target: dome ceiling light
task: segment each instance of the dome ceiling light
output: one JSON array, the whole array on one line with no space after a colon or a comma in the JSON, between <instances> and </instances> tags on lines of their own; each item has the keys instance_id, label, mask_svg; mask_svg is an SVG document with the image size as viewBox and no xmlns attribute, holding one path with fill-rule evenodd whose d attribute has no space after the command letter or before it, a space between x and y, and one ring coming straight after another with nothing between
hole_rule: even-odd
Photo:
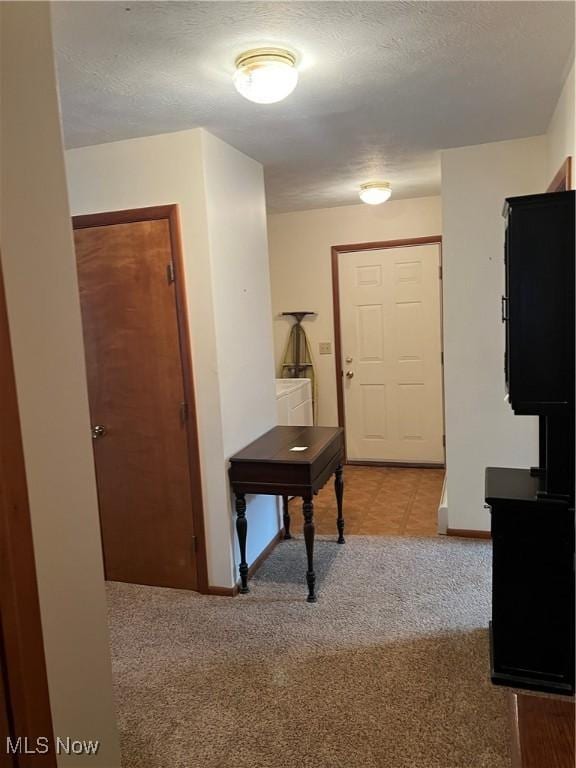
<instances>
[{"instance_id":1,"label":"dome ceiling light","mask_svg":"<svg viewBox=\"0 0 576 768\"><path fill-rule=\"evenodd\" d=\"M298 81L298 74L295 55L285 49L269 48L263 48L248 51L238 56L235 63L236 69L234 77L234 84L239 93L250 101L262 104L268 104L278 102L287 97L294 89Z\"/></svg>"},{"instance_id":2,"label":"dome ceiling light","mask_svg":"<svg viewBox=\"0 0 576 768\"><path fill-rule=\"evenodd\" d=\"M391 197L391 186L389 182L370 182L360 185L359 196L363 202L372 205L377 205L385 202Z\"/></svg>"}]
</instances>

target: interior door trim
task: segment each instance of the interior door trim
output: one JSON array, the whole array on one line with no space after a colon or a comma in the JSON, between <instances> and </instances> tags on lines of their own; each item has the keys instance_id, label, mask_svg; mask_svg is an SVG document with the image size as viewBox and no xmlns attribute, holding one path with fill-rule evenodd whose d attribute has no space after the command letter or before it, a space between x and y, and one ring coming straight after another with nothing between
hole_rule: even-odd
<instances>
[{"instance_id":1,"label":"interior door trim","mask_svg":"<svg viewBox=\"0 0 576 768\"><path fill-rule=\"evenodd\" d=\"M572 189L572 156L567 156L552 180L546 191L549 193L568 191Z\"/></svg>"},{"instance_id":2,"label":"interior door trim","mask_svg":"<svg viewBox=\"0 0 576 768\"><path fill-rule=\"evenodd\" d=\"M192 512L196 539L196 551L197 586L200 593L208 594L208 577L199 444L191 346L189 327L180 221L179 204L170 204L141 208L76 216L72 218L74 230L79 229L155 220L167 220L169 224L174 276L179 344L182 365L185 395L188 406L188 417L186 421L189 471L191 486Z\"/></svg>"},{"instance_id":3,"label":"interior door trim","mask_svg":"<svg viewBox=\"0 0 576 768\"><path fill-rule=\"evenodd\" d=\"M0 436L0 565L0 669L4 676L2 687L6 700L8 727L12 737L27 737L32 747L38 737L48 737L50 751L30 756L19 754L14 757L14 764L23 768L32 764L49 768L56 768L56 762L41 620L25 467L16 388L1 265L0 263ZM1 743L0 748L5 751L7 744Z\"/></svg>"},{"instance_id":4,"label":"interior door trim","mask_svg":"<svg viewBox=\"0 0 576 768\"><path fill-rule=\"evenodd\" d=\"M339 281L339 258L340 254L362 251L380 250L421 245L434 244L439 245L440 255L440 280L442 276L442 234L429 236L392 240L337 245L331 246L332 284L334 329L335 347L335 375L337 396L338 424L345 429L345 411L343 382L340 298ZM443 313L442 290L440 296L440 324L442 355L443 360ZM442 397L443 419L445 425L444 386L443 365L442 367ZM346 443L346 433L344 430L345 456L347 460Z\"/></svg>"}]
</instances>

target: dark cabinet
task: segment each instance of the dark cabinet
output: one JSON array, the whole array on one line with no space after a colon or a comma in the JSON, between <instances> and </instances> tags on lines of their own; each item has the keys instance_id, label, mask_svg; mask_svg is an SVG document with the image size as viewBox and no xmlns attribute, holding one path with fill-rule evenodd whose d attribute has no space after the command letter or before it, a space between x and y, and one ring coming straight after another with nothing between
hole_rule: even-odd
<instances>
[{"instance_id":1,"label":"dark cabinet","mask_svg":"<svg viewBox=\"0 0 576 768\"><path fill-rule=\"evenodd\" d=\"M568 502L557 500L546 500L538 498L539 480L526 469L488 468L486 472L486 501L491 507L493 550L493 583L491 637L492 657L492 680L496 683L553 692L572 693L574 678L574 583L573 566L574 514Z\"/></svg>"},{"instance_id":2,"label":"dark cabinet","mask_svg":"<svg viewBox=\"0 0 576 768\"><path fill-rule=\"evenodd\" d=\"M504 369L510 405L516 414L540 416L539 467L522 469L490 468L486 469L485 499L491 510L493 549L493 578L491 640L492 681L499 684L563 693L574 692L574 464L575 270L575 192L567 192L511 198L506 201L505 292L501 302L506 344Z\"/></svg>"},{"instance_id":3,"label":"dark cabinet","mask_svg":"<svg viewBox=\"0 0 576 768\"><path fill-rule=\"evenodd\" d=\"M505 252L505 294L502 298L502 318L506 326L505 372L510 404L516 414L545 414L565 408L574 396L574 308L575 192L558 193L509 198L505 206L506 229Z\"/></svg>"}]
</instances>

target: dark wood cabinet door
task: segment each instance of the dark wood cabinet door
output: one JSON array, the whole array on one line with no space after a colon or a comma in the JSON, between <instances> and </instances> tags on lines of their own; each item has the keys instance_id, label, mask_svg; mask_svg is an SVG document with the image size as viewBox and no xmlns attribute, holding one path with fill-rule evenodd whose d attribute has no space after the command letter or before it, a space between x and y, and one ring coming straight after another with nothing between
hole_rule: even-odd
<instances>
[{"instance_id":1,"label":"dark wood cabinet door","mask_svg":"<svg viewBox=\"0 0 576 768\"><path fill-rule=\"evenodd\" d=\"M196 589L197 579L192 493L186 423L186 402L173 271L170 229L168 219L153 219L75 229L75 237L92 426L106 579L154 585Z\"/></svg>"},{"instance_id":2,"label":"dark wood cabinet door","mask_svg":"<svg viewBox=\"0 0 576 768\"><path fill-rule=\"evenodd\" d=\"M495 683L550 692L572 693L574 689L574 510L567 501L538 498L540 480L526 469L488 468L486 472L486 500L491 508L493 551L492 590L492 678Z\"/></svg>"},{"instance_id":3,"label":"dark wood cabinet door","mask_svg":"<svg viewBox=\"0 0 576 768\"><path fill-rule=\"evenodd\" d=\"M506 376L510 403L516 414L548 414L564 409L574 400L574 311L575 192L562 192L512 198L508 198L506 207L507 217L505 253L506 293L503 299L502 310L506 331Z\"/></svg>"}]
</instances>

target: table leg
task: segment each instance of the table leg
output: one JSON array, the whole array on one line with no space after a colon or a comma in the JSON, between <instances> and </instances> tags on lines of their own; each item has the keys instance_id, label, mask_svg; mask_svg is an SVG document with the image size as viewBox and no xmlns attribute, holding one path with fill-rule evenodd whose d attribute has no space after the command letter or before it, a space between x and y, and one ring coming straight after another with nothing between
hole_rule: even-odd
<instances>
[{"instance_id":1,"label":"table leg","mask_svg":"<svg viewBox=\"0 0 576 768\"><path fill-rule=\"evenodd\" d=\"M292 536L290 532L290 524L291 522L289 510L289 496L285 495L282 497L283 501L283 512L284 534L284 540L292 539Z\"/></svg>"},{"instance_id":2,"label":"table leg","mask_svg":"<svg viewBox=\"0 0 576 768\"><path fill-rule=\"evenodd\" d=\"M315 577L313 560L314 540L315 530L313 516L314 508L312 495L304 496L303 505L304 527L304 536L306 548L308 569L306 575L308 590L307 602L316 602L315 587Z\"/></svg>"},{"instance_id":3,"label":"table leg","mask_svg":"<svg viewBox=\"0 0 576 768\"><path fill-rule=\"evenodd\" d=\"M246 507L245 494L239 493L235 495L235 505L237 517L236 520L236 527L239 543L241 561L240 559L239 571L241 580L240 594L245 594L250 591L247 584L248 572L248 565L246 559L246 548L247 530Z\"/></svg>"},{"instance_id":4,"label":"table leg","mask_svg":"<svg viewBox=\"0 0 576 768\"><path fill-rule=\"evenodd\" d=\"M344 534L343 501L344 482L343 481L343 469L341 464L336 468L335 475L335 483L334 483L338 514L337 519L338 538L337 543L341 544L345 544Z\"/></svg>"}]
</instances>

